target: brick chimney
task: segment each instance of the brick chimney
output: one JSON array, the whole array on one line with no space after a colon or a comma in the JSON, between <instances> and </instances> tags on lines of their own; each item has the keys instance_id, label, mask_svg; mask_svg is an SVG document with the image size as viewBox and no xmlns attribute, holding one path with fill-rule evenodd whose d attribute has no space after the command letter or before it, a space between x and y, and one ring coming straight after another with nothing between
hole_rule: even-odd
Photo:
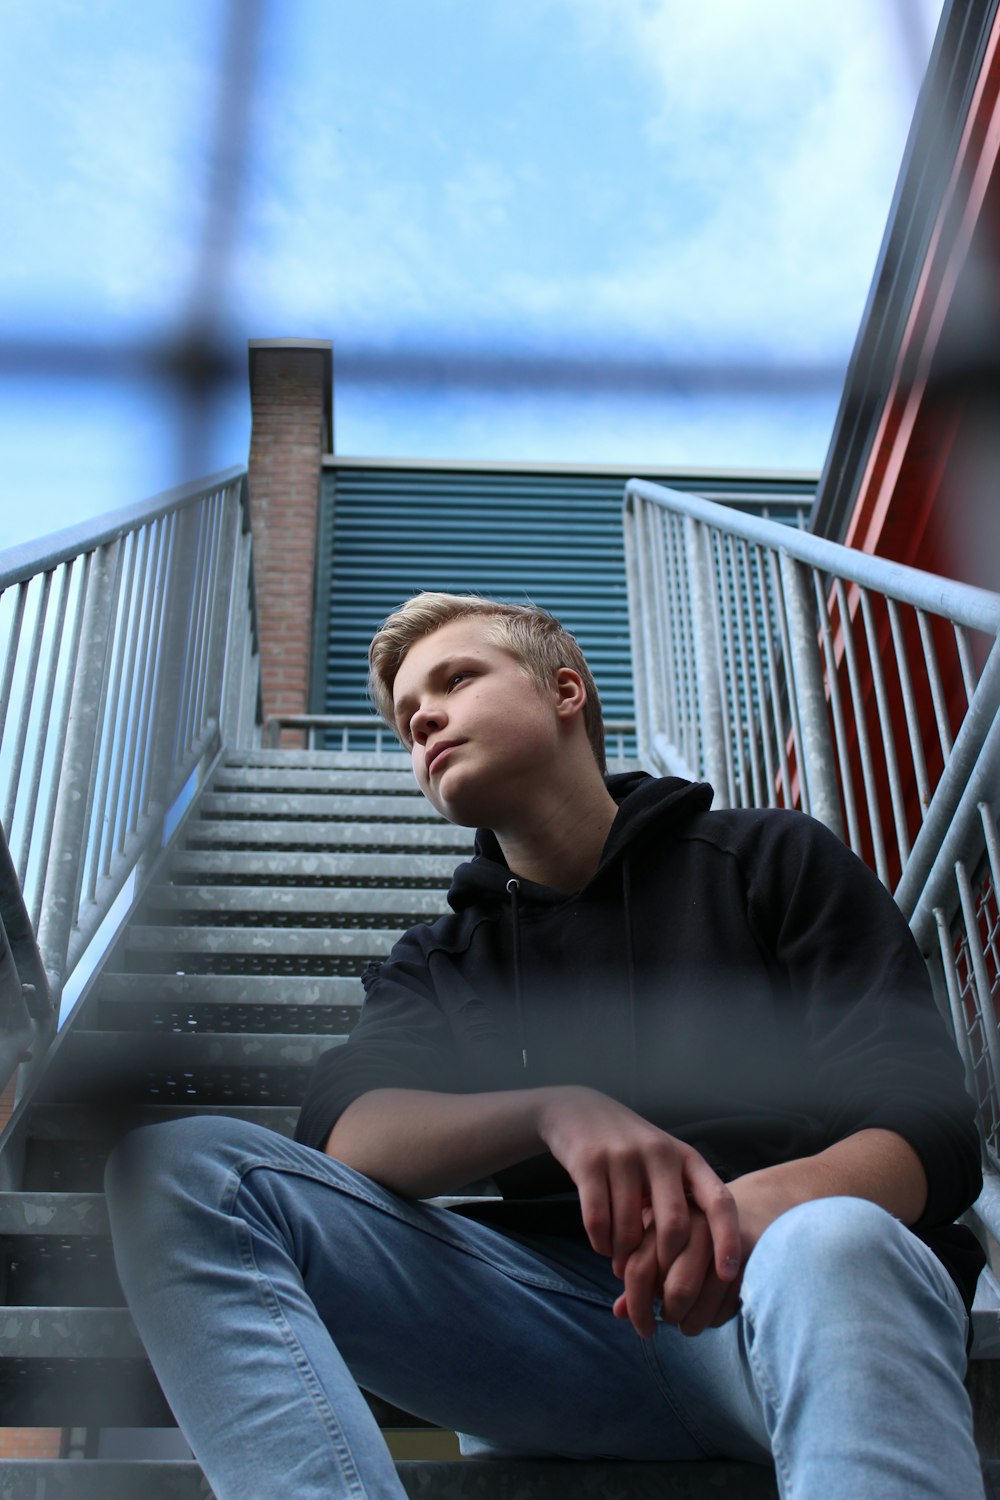
<instances>
[{"instance_id":1,"label":"brick chimney","mask_svg":"<svg viewBox=\"0 0 1000 1500\"><path fill-rule=\"evenodd\" d=\"M248 471L252 523L255 587L259 627L264 715L306 713L309 706L321 467L322 455L332 451L332 343L327 340L286 338L249 340L249 366L252 425Z\"/></svg>"}]
</instances>

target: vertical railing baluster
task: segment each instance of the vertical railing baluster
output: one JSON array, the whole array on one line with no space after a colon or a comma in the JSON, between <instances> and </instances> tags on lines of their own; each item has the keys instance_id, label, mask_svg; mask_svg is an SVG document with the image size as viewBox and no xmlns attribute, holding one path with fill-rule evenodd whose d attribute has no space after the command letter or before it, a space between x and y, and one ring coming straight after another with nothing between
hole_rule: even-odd
<instances>
[{"instance_id":1,"label":"vertical railing baluster","mask_svg":"<svg viewBox=\"0 0 1000 1500\"><path fill-rule=\"evenodd\" d=\"M861 610L875 694L877 715L881 733L900 867L904 866L910 852L910 846L898 759L892 728L892 721L880 647L873 619L870 595L868 589L859 589Z\"/></svg>"},{"instance_id":2,"label":"vertical railing baluster","mask_svg":"<svg viewBox=\"0 0 1000 1500\"><path fill-rule=\"evenodd\" d=\"M727 536L720 533L715 538L715 558L717 562L721 609L721 635L720 646L723 657L721 672L723 679L723 733L726 744L726 767L729 778L729 807L742 807L747 779L747 760L744 753L744 726L739 706L738 652L736 648L736 628L733 619L732 580L732 554Z\"/></svg>"},{"instance_id":3,"label":"vertical railing baluster","mask_svg":"<svg viewBox=\"0 0 1000 1500\"><path fill-rule=\"evenodd\" d=\"M93 552L67 563L67 573L74 572L78 580L70 644L66 659L59 720L52 747L53 752L49 764L49 782L41 836L38 842L38 871L34 895L28 907L34 932L39 932L44 889L50 864L54 825L62 770L67 758L66 747L85 616L93 565Z\"/></svg>"},{"instance_id":4,"label":"vertical railing baluster","mask_svg":"<svg viewBox=\"0 0 1000 1500\"><path fill-rule=\"evenodd\" d=\"M852 851L861 856L862 845L844 712L835 647L834 635L827 604L827 592L820 573L813 571L814 593L824 654L825 680L833 721L840 782L840 791L847 824L847 840Z\"/></svg>"},{"instance_id":5,"label":"vertical railing baluster","mask_svg":"<svg viewBox=\"0 0 1000 1500\"><path fill-rule=\"evenodd\" d=\"M946 762L953 747L953 741L941 675L929 620L924 610L916 609L916 615L938 733L942 756Z\"/></svg>"},{"instance_id":6,"label":"vertical railing baluster","mask_svg":"<svg viewBox=\"0 0 1000 1500\"><path fill-rule=\"evenodd\" d=\"M842 579L836 578L834 584L840 618L845 657L847 664L851 698L866 797L866 813L872 840L876 871L883 883L889 884L888 864L877 798L877 789L859 670L846 591Z\"/></svg>"},{"instance_id":7,"label":"vertical railing baluster","mask_svg":"<svg viewBox=\"0 0 1000 1500\"><path fill-rule=\"evenodd\" d=\"M108 761L109 693L112 676L112 665L116 652L115 624L119 613L126 539L119 539L113 544L115 555L114 577L109 597L105 630L104 664L100 679L100 691L97 712L97 727L93 750L84 824L85 838L75 896L75 910L79 912L82 893L86 887L88 901L92 897L96 885L101 826L103 811L99 799L99 778Z\"/></svg>"},{"instance_id":8,"label":"vertical railing baluster","mask_svg":"<svg viewBox=\"0 0 1000 1500\"><path fill-rule=\"evenodd\" d=\"M787 613L789 658L791 670L789 693L792 703L797 705L798 741L801 745L800 776L803 808L842 837L843 828L829 727L829 717L817 642L817 622L810 602L806 567L783 551L780 555L780 570Z\"/></svg>"},{"instance_id":9,"label":"vertical railing baluster","mask_svg":"<svg viewBox=\"0 0 1000 1500\"><path fill-rule=\"evenodd\" d=\"M117 625L112 642L114 657L107 702L105 749L102 757L95 806L96 817L94 857L91 865L86 898L93 900L98 879L105 870L104 861L106 856L109 869L114 833L109 795L121 722L123 685L127 682L125 671L125 653L127 641L127 623L130 615L137 557L137 538L134 532L122 541L123 563L127 552L124 593L117 602L112 623Z\"/></svg>"},{"instance_id":10,"label":"vertical railing baluster","mask_svg":"<svg viewBox=\"0 0 1000 1500\"><path fill-rule=\"evenodd\" d=\"M764 636L767 662L772 720L779 764L782 805L790 810L794 805L790 767L787 750L788 731L782 712L780 683L774 639L774 628L766 628ZM765 619L769 627L772 620L781 635L782 606L774 552L768 551L766 555L767 607ZM785 660L789 659L786 648Z\"/></svg>"},{"instance_id":11,"label":"vertical railing baluster","mask_svg":"<svg viewBox=\"0 0 1000 1500\"><path fill-rule=\"evenodd\" d=\"M50 645L48 663L42 695L42 707L35 731L27 798L23 814L24 833L16 867L19 884L24 888L30 856L35 842L34 837L35 817L41 784L43 764L48 737L59 659L67 609L69 585L69 570L65 564L61 568L55 620ZM10 835L12 819L4 823Z\"/></svg>"},{"instance_id":12,"label":"vertical railing baluster","mask_svg":"<svg viewBox=\"0 0 1000 1500\"><path fill-rule=\"evenodd\" d=\"M911 756L918 796L921 821L932 797L920 729L920 725L902 625L897 602L889 596L886 601L896 660Z\"/></svg>"},{"instance_id":13,"label":"vertical railing baluster","mask_svg":"<svg viewBox=\"0 0 1000 1500\"><path fill-rule=\"evenodd\" d=\"M707 536L701 524L688 517L685 532L686 553L691 591L691 621L697 702L697 741L700 747L698 770L713 785L719 805L727 791L727 772L723 734L723 722L716 625L718 614Z\"/></svg>"},{"instance_id":14,"label":"vertical railing baluster","mask_svg":"<svg viewBox=\"0 0 1000 1500\"><path fill-rule=\"evenodd\" d=\"M78 891L83 874L83 855L86 845L93 763L95 759L107 649L110 608L119 554L117 541L98 549L91 566L85 598L79 656L73 683L65 752L60 770L53 828L37 940L56 1005L65 979L70 937L76 916Z\"/></svg>"},{"instance_id":15,"label":"vertical railing baluster","mask_svg":"<svg viewBox=\"0 0 1000 1500\"><path fill-rule=\"evenodd\" d=\"M30 583L27 579L18 585L14 614L8 639L3 675L0 685L0 743L3 740L16 665L17 657Z\"/></svg>"},{"instance_id":16,"label":"vertical railing baluster","mask_svg":"<svg viewBox=\"0 0 1000 1500\"><path fill-rule=\"evenodd\" d=\"M13 828L14 814L20 783L22 763L32 709L52 579L52 571L47 571L43 576L40 599L36 602L34 623L25 670L25 683L20 712L14 738L7 795L2 812L2 821L9 837Z\"/></svg>"}]
</instances>

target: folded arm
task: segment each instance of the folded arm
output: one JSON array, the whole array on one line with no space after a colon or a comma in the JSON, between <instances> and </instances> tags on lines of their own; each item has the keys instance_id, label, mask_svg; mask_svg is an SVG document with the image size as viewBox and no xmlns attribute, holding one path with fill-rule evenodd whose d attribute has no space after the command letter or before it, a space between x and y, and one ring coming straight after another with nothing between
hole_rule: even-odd
<instances>
[{"instance_id":1,"label":"folded arm","mask_svg":"<svg viewBox=\"0 0 1000 1500\"><path fill-rule=\"evenodd\" d=\"M710 1239L708 1258L721 1286L737 1276L743 1259L734 1197L696 1150L664 1132L610 1097L583 1086L553 1086L478 1094L450 1094L408 1089L375 1089L361 1096L346 1108L328 1137L325 1152L404 1196L425 1197L450 1191L547 1150L564 1167L579 1191L584 1228L595 1251L610 1258L619 1276L651 1226L654 1253L668 1267L688 1244L694 1222L706 1224Z\"/></svg>"}]
</instances>

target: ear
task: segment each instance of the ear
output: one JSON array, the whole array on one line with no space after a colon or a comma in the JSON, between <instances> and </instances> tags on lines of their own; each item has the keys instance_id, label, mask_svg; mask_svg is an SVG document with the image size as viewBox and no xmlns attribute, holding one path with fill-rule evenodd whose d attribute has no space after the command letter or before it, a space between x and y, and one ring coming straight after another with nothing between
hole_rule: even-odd
<instances>
[{"instance_id":1,"label":"ear","mask_svg":"<svg viewBox=\"0 0 1000 1500\"><path fill-rule=\"evenodd\" d=\"M570 720L575 716L582 713L587 700L586 690L580 674L570 667L560 667L555 673L552 680L557 716L565 720Z\"/></svg>"}]
</instances>

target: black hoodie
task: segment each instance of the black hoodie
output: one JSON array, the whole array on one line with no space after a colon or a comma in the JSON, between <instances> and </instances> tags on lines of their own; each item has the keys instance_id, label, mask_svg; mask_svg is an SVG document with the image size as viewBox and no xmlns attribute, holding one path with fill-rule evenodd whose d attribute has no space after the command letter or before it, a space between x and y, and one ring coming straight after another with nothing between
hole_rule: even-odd
<instances>
[{"instance_id":1,"label":"black hoodie","mask_svg":"<svg viewBox=\"0 0 1000 1500\"><path fill-rule=\"evenodd\" d=\"M478 832L475 857L456 871L448 899L454 913L406 932L385 962L365 972L365 1006L347 1044L327 1051L317 1062L295 1137L320 1149L341 1112L360 1094L384 1086L462 1093L574 1083L599 1089L696 1148L725 1180L768 1165L810 1155L863 1128L882 1127L904 1136L922 1160L928 1180L928 1205L916 1229L942 1257L968 1300L983 1260L969 1231L944 1228L974 1201L981 1183L978 1137L957 1054L934 1003L925 966L899 910L875 876L826 828L802 814L773 810L710 810L712 791L707 785L630 773L607 780L619 808L594 877L570 895L512 877L493 833ZM573 1183L547 1153L495 1174L505 1202L476 1211L502 1227L582 1234Z\"/></svg>"}]
</instances>

